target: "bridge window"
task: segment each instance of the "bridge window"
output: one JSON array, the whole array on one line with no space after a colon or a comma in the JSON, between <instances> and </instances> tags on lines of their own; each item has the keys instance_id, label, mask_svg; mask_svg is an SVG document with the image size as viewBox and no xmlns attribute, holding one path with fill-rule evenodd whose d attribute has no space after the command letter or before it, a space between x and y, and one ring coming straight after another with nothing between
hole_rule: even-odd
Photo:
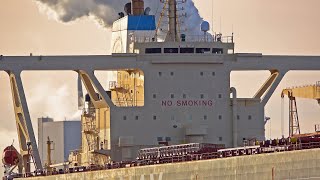
<instances>
[{"instance_id":1,"label":"bridge window","mask_svg":"<svg viewBox=\"0 0 320 180\"><path fill-rule=\"evenodd\" d=\"M223 49L221 48L213 48L212 51L213 54L223 54Z\"/></svg>"},{"instance_id":2,"label":"bridge window","mask_svg":"<svg viewBox=\"0 0 320 180\"><path fill-rule=\"evenodd\" d=\"M162 49L160 48L146 48L145 51L146 54L158 54L162 53Z\"/></svg>"},{"instance_id":3,"label":"bridge window","mask_svg":"<svg viewBox=\"0 0 320 180\"><path fill-rule=\"evenodd\" d=\"M194 53L194 48L180 48L180 53Z\"/></svg>"},{"instance_id":4,"label":"bridge window","mask_svg":"<svg viewBox=\"0 0 320 180\"><path fill-rule=\"evenodd\" d=\"M157 141L163 141L163 137L157 137Z\"/></svg>"},{"instance_id":5,"label":"bridge window","mask_svg":"<svg viewBox=\"0 0 320 180\"><path fill-rule=\"evenodd\" d=\"M210 54L210 48L196 48L196 53L204 53L209 52Z\"/></svg>"},{"instance_id":6,"label":"bridge window","mask_svg":"<svg viewBox=\"0 0 320 180\"><path fill-rule=\"evenodd\" d=\"M166 142L167 142L171 141L171 137L166 137L165 140L166 138Z\"/></svg>"},{"instance_id":7,"label":"bridge window","mask_svg":"<svg viewBox=\"0 0 320 180\"><path fill-rule=\"evenodd\" d=\"M164 48L164 53L178 53L179 51L179 49L177 48Z\"/></svg>"}]
</instances>

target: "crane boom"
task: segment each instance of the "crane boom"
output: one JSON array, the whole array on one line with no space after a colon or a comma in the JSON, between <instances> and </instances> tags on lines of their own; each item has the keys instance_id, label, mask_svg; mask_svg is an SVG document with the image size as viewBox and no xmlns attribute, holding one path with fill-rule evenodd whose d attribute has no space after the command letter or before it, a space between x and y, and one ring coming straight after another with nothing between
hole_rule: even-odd
<instances>
[{"instance_id":1,"label":"crane boom","mask_svg":"<svg viewBox=\"0 0 320 180\"><path fill-rule=\"evenodd\" d=\"M289 88L282 90L281 96L283 99L285 95L288 96L289 100L289 137L300 134L300 125L299 120L297 107L296 98L300 98L311 99L317 100L319 105L320 105L320 81L319 81L314 85L303 86L299 87Z\"/></svg>"},{"instance_id":2,"label":"crane boom","mask_svg":"<svg viewBox=\"0 0 320 180\"><path fill-rule=\"evenodd\" d=\"M312 99L317 100L320 105L320 81L315 84L316 85L311 85L299 87L289 88L283 90L281 95L283 98L286 94L288 97L291 92L291 96L299 98Z\"/></svg>"}]
</instances>

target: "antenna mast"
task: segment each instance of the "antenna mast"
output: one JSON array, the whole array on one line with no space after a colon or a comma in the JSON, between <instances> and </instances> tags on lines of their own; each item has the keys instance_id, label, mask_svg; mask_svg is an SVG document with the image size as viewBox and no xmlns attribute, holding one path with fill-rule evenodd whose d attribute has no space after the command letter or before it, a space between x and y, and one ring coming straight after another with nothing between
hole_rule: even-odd
<instances>
[{"instance_id":1,"label":"antenna mast","mask_svg":"<svg viewBox=\"0 0 320 180\"><path fill-rule=\"evenodd\" d=\"M176 0L168 0L168 7L169 25L169 30L165 39L165 41L170 41L179 42L180 40L179 35L178 37L177 20L177 4Z\"/></svg>"}]
</instances>

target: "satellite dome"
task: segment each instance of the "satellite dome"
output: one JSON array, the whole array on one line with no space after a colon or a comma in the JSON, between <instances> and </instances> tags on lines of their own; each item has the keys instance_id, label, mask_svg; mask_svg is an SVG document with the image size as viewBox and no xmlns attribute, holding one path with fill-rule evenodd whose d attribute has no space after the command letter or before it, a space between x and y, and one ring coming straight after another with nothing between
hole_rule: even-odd
<instances>
[{"instance_id":1,"label":"satellite dome","mask_svg":"<svg viewBox=\"0 0 320 180\"><path fill-rule=\"evenodd\" d=\"M209 22L205 21L204 20L201 24L201 31L206 32L210 30L210 26Z\"/></svg>"}]
</instances>

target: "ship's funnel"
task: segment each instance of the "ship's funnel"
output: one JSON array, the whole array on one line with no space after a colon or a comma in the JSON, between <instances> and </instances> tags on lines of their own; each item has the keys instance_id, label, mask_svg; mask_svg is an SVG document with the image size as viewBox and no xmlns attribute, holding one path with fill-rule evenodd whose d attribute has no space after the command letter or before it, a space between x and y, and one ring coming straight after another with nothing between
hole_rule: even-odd
<instances>
[{"instance_id":1,"label":"ship's funnel","mask_svg":"<svg viewBox=\"0 0 320 180\"><path fill-rule=\"evenodd\" d=\"M132 15L138 16L140 15L144 15L144 0L133 0L131 1L132 7Z\"/></svg>"}]
</instances>

